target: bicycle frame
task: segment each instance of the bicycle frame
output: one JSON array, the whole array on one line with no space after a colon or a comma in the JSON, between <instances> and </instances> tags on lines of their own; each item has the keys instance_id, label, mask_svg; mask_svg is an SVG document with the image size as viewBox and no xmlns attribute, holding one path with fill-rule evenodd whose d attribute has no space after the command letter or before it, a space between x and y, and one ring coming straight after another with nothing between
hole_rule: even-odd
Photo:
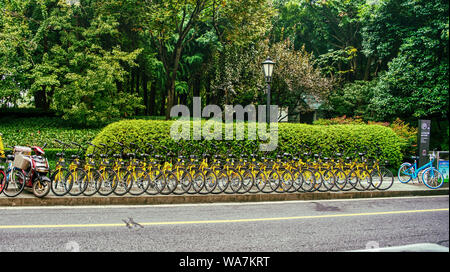
<instances>
[{"instance_id":1,"label":"bicycle frame","mask_svg":"<svg viewBox=\"0 0 450 272\"><path fill-rule=\"evenodd\" d=\"M435 159L436 158L432 158L428 163L419 168L417 168L417 162L418 161L414 160L414 164L406 171L412 170L414 170L409 173L404 173L405 174L410 175L410 173L412 174L411 176L413 179L418 178L418 174L423 170L429 168L433 168L433 163Z\"/></svg>"}]
</instances>

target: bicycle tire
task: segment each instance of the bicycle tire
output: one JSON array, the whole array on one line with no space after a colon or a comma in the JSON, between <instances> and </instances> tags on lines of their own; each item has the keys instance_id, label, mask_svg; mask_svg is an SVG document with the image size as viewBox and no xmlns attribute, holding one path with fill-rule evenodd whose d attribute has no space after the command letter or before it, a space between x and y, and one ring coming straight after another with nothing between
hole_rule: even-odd
<instances>
[{"instance_id":1,"label":"bicycle tire","mask_svg":"<svg viewBox=\"0 0 450 272\"><path fill-rule=\"evenodd\" d=\"M399 168L397 176L398 176L398 180L402 183L407 183L412 180L414 169L411 163L403 163Z\"/></svg>"},{"instance_id":2,"label":"bicycle tire","mask_svg":"<svg viewBox=\"0 0 450 272\"><path fill-rule=\"evenodd\" d=\"M292 188L294 180L294 178L292 174L289 170L285 169L280 175L280 180L279 185L275 191L275 192L279 193L283 193L287 192Z\"/></svg>"},{"instance_id":3,"label":"bicycle tire","mask_svg":"<svg viewBox=\"0 0 450 272\"><path fill-rule=\"evenodd\" d=\"M249 192L252 187L253 187L254 183L254 178L252 174L250 169L245 169L241 175L243 179L242 180L242 185L239 191L237 192L243 194Z\"/></svg>"},{"instance_id":4,"label":"bicycle tire","mask_svg":"<svg viewBox=\"0 0 450 272\"><path fill-rule=\"evenodd\" d=\"M346 176L347 176L345 187L344 187L340 190L345 191L349 191L353 189L354 189L358 182L358 178L356 173L355 170L356 169L352 169Z\"/></svg>"},{"instance_id":5,"label":"bicycle tire","mask_svg":"<svg viewBox=\"0 0 450 272\"><path fill-rule=\"evenodd\" d=\"M72 176L73 176L71 189L68 192L69 195L74 196L78 196L82 194L85 190L87 186L87 175L83 168L77 168L72 170L71 169Z\"/></svg>"},{"instance_id":6,"label":"bicycle tire","mask_svg":"<svg viewBox=\"0 0 450 272\"><path fill-rule=\"evenodd\" d=\"M172 192L177 195L181 195L187 193L190 189L192 185L192 177L190 173L184 168L173 169L172 171L177 178L178 179L177 188Z\"/></svg>"},{"instance_id":7,"label":"bicycle tire","mask_svg":"<svg viewBox=\"0 0 450 272\"><path fill-rule=\"evenodd\" d=\"M83 195L88 196L92 196L97 193L100 188L102 181L102 177L100 171L99 171L95 169L89 169L89 171L87 171L87 176L88 180L86 188L84 192L83 191Z\"/></svg>"},{"instance_id":8,"label":"bicycle tire","mask_svg":"<svg viewBox=\"0 0 450 272\"><path fill-rule=\"evenodd\" d=\"M99 185L99 189L97 193L102 196L107 196L113 193L118 183L118 177L116 172L111 168L108 167L103 169L99 170L102 177L101 182Z\"/></svg>"},{"instance_id":9,"label":"bicycle tire","mask_svg":"<svg viewBox=\"0 0 450 272\"><path fill-rule=\"evenodd\" d=\"M149 177L149 185L145 193L149 195L155 195L160 194L163 189L164 189L166 182L165 177L162 172L158 169L150 169L152 170L148 171Z\"/></svg>"},{"instance_id":10,"label":"bicycle tire","mask_svg":"<svg viewBox=\"0 0 450 272\"><path fill-rule=\"evenodd\" d=\"M433 189L437 189L443 186L444 180L442 173L435 168L434 167L430 167L423 172L422 177L423 182L428 188Z\"/></svg>"},{"instance_id":11,"label":"bicycle tire","mask_svg":"<svg viewBox=\"0 0 450 272\"><path fill-rule=\"evenodd\" d=\"M118 196L122 196L128 193L133 185L134 182L132 174L127 168L123 167L122 167L116 170L116 172L118 177L118 183L113 192L114 194Z\"/></svg>"},{"instance_id":12,"label":"bicycle tire","mask_svg":"<svg viewBox=\"0 0 450 272\"><path fill-rule=\"evenodd\" d=\"M58 169L52 173L50 177L51 181L51 191L54 195L59 196L63 196L67 194L71 189L73 185L73 176L70 170L66 168L63 167Z\"/></svg>"},{"instance_id":13,"label":"bicycle tire","mask_svg":"<svg viewBox=\"0 0 450 272\"><path fill-rule=\"evenodd\" d=\"M332 190L333 186L334 187L336 180L334 173L330 170L325 170L325 172L323 173L321 173L321 185L318 189L319 192L326 192Z\"/></svg>"},{"instance_id":14,"label":"bicycle tire","mask_svg":"<svg viewBox=\"0 0 450 272\"><path fill-rule=\"evenodd\" d=\"M206 194L210 193L215 190L215 189L217 185L217 177L214 172L210 169L203 169L203 173L205 178L204 186L203 186L202 190L199 191L200 194Z\"/></svg>"},{"instance_id":15,"label":"bicycle tire","mask_svg":"<svg viewBox=\"0 0 450 272\"><path fill-rule=\"evenodd\" d=\"M24 190L25 186L25 184L24 180L26 175L25 174L23 170L18 168L13 168L11 173L9 179L7 178L6 186L4 187L3 194L7 196L8 197L15 197L20 194Z\"/></svg>"},{"instance_id":16,"label":"bicycle tire","mask_svg":"<svg viewBox=\"0 0 450 272\"><path fill-rule=\"evenodd\" d=\"M334 174L336 179L335 182L335 186L332 188L335 188L334 190L332 189L332 191L342 191L343 187L344 189L347 181L347 177L344 171L340 169L334 169Z\"/></svg>"},{"instance_id":17,"label":"bicycle tire","mask_svg":"<svg viewBox=\"0 0 450 272\"><path fill-rule=\"evenodd\" d=\"M291 172L293 176L294 180L292 185L288 193L292 193L297 192L303 189L300 187L302 186L304 179L304 178L301 173L298 169L293 169Z\"/></svg>"},{"instance_id":18,"label":"bicycle tire","mask_svg":"<svg viewBox=\"0 0 450 272\"><path fill-rule=\"evenodd\" d=\"M372 188L378 190L387 190L392 187L392 186L394 182L394 177L392 172L387 168L382 166L377 169L375 168L373 169L371 174L372 182Z\"/></svg>"},{"instance_id":19,"label":"bicycle tire","mask_svg":"<svg viewBox=\"0 0 450 272\"><path fill-rule=\"evenodd\" d=\"M229 184L229 178L224 169L216 169L214 170L217 178L217 185L214 191L210 192L213 194L219 194L224 192L227 188Z\"/></svg>"},{"instance_id":20,"label":"bicycle tire","mask_svg":"<svg viewBox=\"0 0 450 272\"><path fill-rule=\"evenodd\" d=\"M303 181L301 187L298 189L300 189L304 192L311 192L314 188L316 183L314 171L310 169L302 169L301 172L300 172L303 178Z\"/></svg>"},{"instance_id":21,"label":"bicycle tire","mask_svg":"<svg viewBox=\"0 0 450 272\"><path fill-rule=\"evenodd\" d=\"M193 167L189 169L189 173L191 174L192 178L191 190L187 192L189 193L187 194L196 194L200 192L204 187L205 183L205 177L202 171L195 167Z\"/></svg>"},{"instance_id":22,"label":"bicycle tire","mask_svg":"<svg viewBox=\"0 0 450 272\"><path fill-rule=\"evenodd\" d=\"M356 170L360 173L357 174L358 180L358 182L356 186L355 187L356 190L361 191L365 191L369 189L372 185L371 175L370 174L367 170L363 169Z\"/></svg>"},{"instance_id":23,"label":"bicycle tire","mask_svg":"<svg viewBox=\"0 0 450 272\"><path fill-rule=\"evenodd\" d=\"M281 178L278 172L274 170L271 170L267 176L266 184L265 185L262 191L262 192L267 193L271 193L275 191L278 187L280 184L280 178Z\"/></svg>"},{"instance_id":24,"label":"bicycle tire","mask_svg":"<svg viewBox=\"0 0 450 272\"><path fill-rule=\"evenodd\" d=\"M4 171L0 169L0 194L2 193L5 187L6 183L6 175Z\"/></svg>"},{"instance_id":25,"label":"bicycle tire","mask_svg":"<svg viewBox=\"0 0 450 272\"><path fill-rule=\"evenodd\" d=\"M138 196L142 194L146 191L147 191L148 187L150 184L150 178L147 172L143 169L138 167L138 168L133 169L131 173L133 177L133 183L129 191L130 195Z\"/></svg>"},{"instance_id":26,"label":"bicycle tire","mask_svg":"<svg viewBox=\"0 0 450 272\"><path fill-rule=\"evenodd\" d=\"M224 192L228 194L238 193L238 192L241 188L243 183L242 182L243 178L241 174L234 168L230 167L229 166L226 170L226 171L228 178L228 185L225 191ZM230 189L228 192L227 189Z\"/></svg>"},{"instance_id":27,"label":"bicycle tire","mask_svg":"<svg viewBox=\"0 0 450 272\"><path fill-rule=\"evenodd\" d=\"M265 171L260 170L256 173L255 177L255 181L254 183L257 190L254 192L257 193L262 192L262 191L265 186L267 182L267 178L264 172Z\"/></svg>"}]
</instances>

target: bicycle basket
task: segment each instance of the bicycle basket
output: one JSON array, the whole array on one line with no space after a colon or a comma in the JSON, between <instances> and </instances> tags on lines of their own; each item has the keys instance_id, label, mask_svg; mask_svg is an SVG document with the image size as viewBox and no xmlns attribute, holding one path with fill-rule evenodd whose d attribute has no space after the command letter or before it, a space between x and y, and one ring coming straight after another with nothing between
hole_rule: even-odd
<instances>
[{"instance_id":1,"label":"bicycle basket","mask_svg":"<svg viewBox=\"0 0 450 272\"><path fill-rule=\"evenodd\" d=\"M14 167L24 170L28 169L30 165L30 159L25 156L21 154L17 154L14 159L14 164L13 162Z\"/></svg>"}]
</instances>

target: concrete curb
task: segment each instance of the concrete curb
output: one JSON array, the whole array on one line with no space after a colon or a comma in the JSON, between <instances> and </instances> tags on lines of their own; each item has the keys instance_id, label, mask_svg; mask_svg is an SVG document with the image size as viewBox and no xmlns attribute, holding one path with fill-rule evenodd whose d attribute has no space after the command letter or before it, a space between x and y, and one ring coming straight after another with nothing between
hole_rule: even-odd
<instances>
[{"instance_id":1,"label":"concrete curb","mask_svg":"<svg viewBox=\"0 0 450 272\"><path fill-rule=\"evenodd\" d=\"M392 197L448 195L449 189L441 189L437 190L418 190L396 191L365 191L361 192L357 191L347 192L324 192L302 193L274 193L266 194L262 193L254 194L222 194L216 195L212 194L204 195L178 195L136 196L113 196L103 197L99 196L87 197L53 197L51 196L40 199L33 196L19 197L14 198L0 197L0 206L66 206L89 205L147 205L170 204L214 203L233 202L250 202L273 201L306 200L343 199L362 198Z\"/></svg>"}]
</instances>

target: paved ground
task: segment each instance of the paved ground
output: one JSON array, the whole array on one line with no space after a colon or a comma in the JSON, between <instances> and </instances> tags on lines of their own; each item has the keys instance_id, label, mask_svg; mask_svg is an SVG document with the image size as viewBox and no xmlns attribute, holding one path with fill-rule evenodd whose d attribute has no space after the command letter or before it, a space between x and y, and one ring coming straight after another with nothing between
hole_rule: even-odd
<instances>
[{"instance_id":1,"label":"paved ground","mask_svg":"<svg viewBox=\"0 0 450 272\"><path fill-rule=\"evenodd\" d=\"M449 196L414 197L289 201L246 203L232 203L114 206L18 207L0 207L0 251L160 251L182 251L191 252L204 251L219 252L223 251L232 252L267 252L290 251L294 252L315 251L347 251L378 247L387 247L423 243L439 244L448 247L449 235Z\"/></svg>"}]
</instances>

